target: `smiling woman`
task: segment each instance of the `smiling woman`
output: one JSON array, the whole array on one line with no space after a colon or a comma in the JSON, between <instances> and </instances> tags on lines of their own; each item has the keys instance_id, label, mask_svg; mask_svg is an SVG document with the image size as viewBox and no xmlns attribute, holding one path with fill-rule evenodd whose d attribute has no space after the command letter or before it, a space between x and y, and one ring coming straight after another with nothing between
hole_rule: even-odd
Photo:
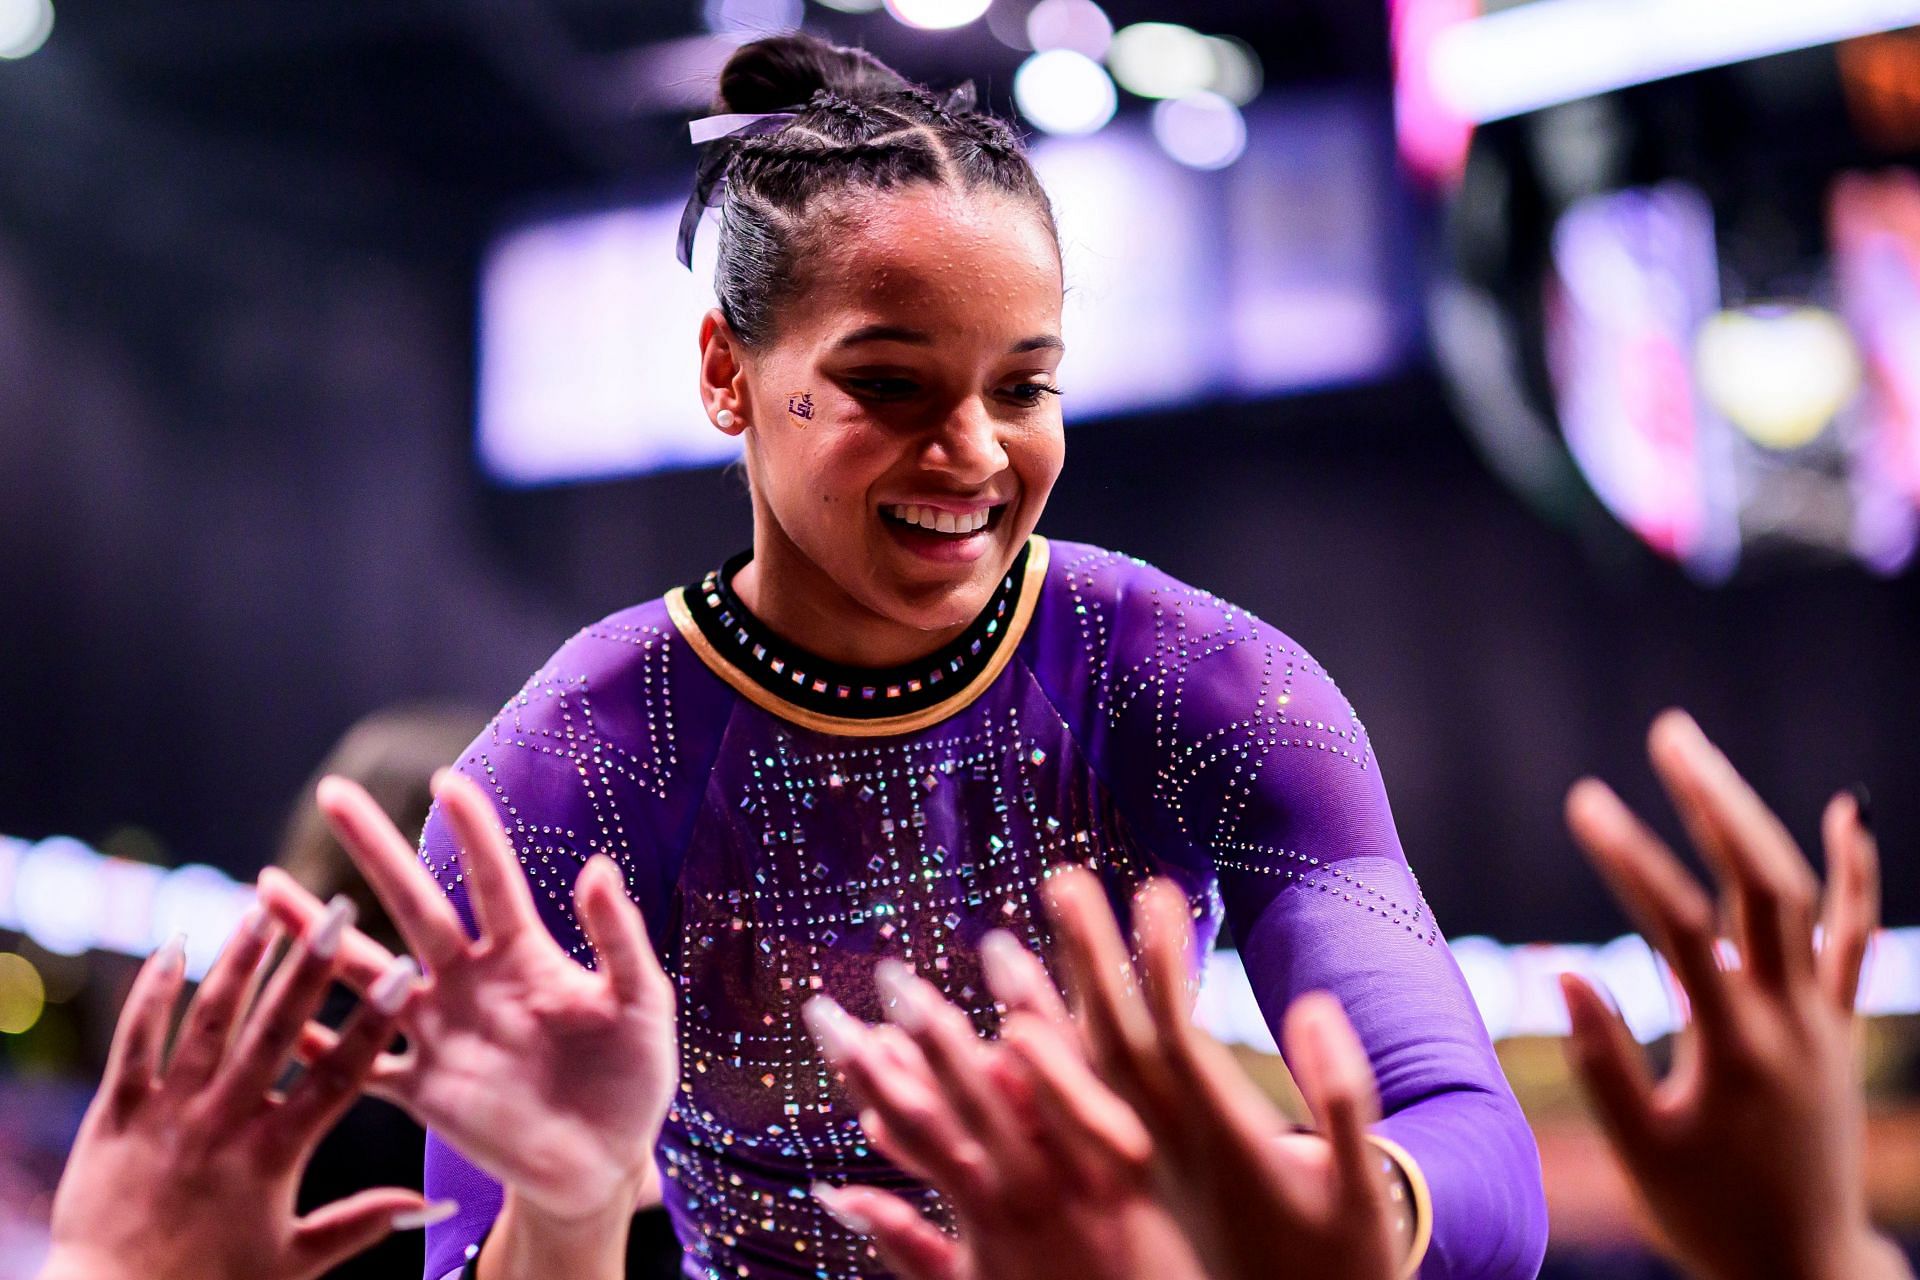
<instances>
[{"instance_id":1,"label":"smiling woman","mask_svg":"<svg viewBox=\"0 0 1920 1280\"><path fill-rule=\"evenodd\" d=\"M820 993L866 1021L881 1013L875 961L903 961L989 1031L998 1019L983 976L979 942L993 929L1047 950L1038 888L1061 863L1090 867L1118 903L1149 876L1169 876L1188 897L1202 947L1230 920L1268 1020L1308 989L1340 996L1381 1083L1380 1168L1418 1220L1371 1224L1397 1233L1407 1275L1531 1276L1545 1240L1537 1157L1465 987L1402 855L1369 737L1323 668L1292 640L1247 613L1124 555L1035 534L1063 461L1059 254L1049 205L1013 133L962 94L935 97L860 52L784 36L743 46L725 69L690 219L715 195L722 212L715 308L701 323L701 394L715 429L743 436L755 516L751 548L696 582L587 626L532 677L458 763L498 809L547 928L576 959L594 954L573 890L593 854L613 859L656 940L677 1001L680 1080L648 1167L610 1171L611 1199L555 1201L540 1153L503 1147L483 1170L431 1137L427 1190L462 1207L429 1237L429 1276L604 1275L635 1206L662 1199L687 1249L686 1275L846 1279L890 1274L867 1238L809 1197L814 1183L894 1186L940 1218L946 1207L873 1148L843 1084L811 1043L800 1013ZM1138 1241L1167 1240L1172 1227L1115 1210L1110 1219L1060 1218L1048 1254L1112 1260L1099 1280L1179 1274ZM527 1089L546 1098L620 1096L627 1062L587 1055ZM463 915L474 916L453 823L433 819L422 857ZM557 1015L529 990L528 1023Z\"/></svg>"}]
</instances>

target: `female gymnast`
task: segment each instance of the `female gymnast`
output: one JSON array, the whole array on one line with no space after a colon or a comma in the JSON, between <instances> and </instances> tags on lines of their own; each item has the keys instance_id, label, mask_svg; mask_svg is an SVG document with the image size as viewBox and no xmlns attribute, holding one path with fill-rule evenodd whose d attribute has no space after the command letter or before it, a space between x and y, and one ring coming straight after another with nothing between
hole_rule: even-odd
<instances>
[{"instance_id":1,"label":"female gymnast","mask_svg":"<svg viewBox=\"0 0 1920 1280\"><path fill-rule=\"evenodd\" d=\"M1118 907L1150 876L1170 877L1188 897L1203 949L1227 918L1270 1022L1303 992L1324 988L1344 1004L1379 1082L1382 1117L1370 1134L1409 1213L1389 1224L1408 1275L1530 1277L1545 1245L1537 1153L1459 973L1404 860L1371 741L1327 673L1297 643L1248 613L1122 554L1034 533L1062 464L1060 251L1048 201L1013 132L962 93L934 97L864 53L790 35L742 46L727 64L682 248L709 202L719 205L718 305L701 323L701 395L717 429L742 436L753 511L752 548L694 583L585 627L533 675L462 758L420 855L464 918L487 931L482 891L462 873L451 794L487 798L503 819L543 923L566 954L589 963L595 912L574 914L576 881L596 853L583 904L623 882L661 949L679 1035L679 1085L662 1119L646 1089L660 1080L657 1012L627 1017L572 978L549 987L508 958L441 1012L431 985L420 1001L445 1030L476 1024L464 1096L431 1116L426 1190L461 1207L428 1235L429 1277L614 1274L633 1207L664 1202L695 1277L862 1277L888 1274L872 1247L808 1194L813 1183L894 1187L940 1218L944 1205L880 1155L801 1017L816 994L871 1022L883 1012L874 963L892 957L990 1030L997 1018L977 944L995 928L1044 951L1041 882L1061 863L1090 868ZM1057 1258L1058 1274L1102 1274L1093 1249ZM491 1106L487 1089L521 1090L512 1108ZM1157 1274L1139 1254L1121 1273ZM629 1057L649 1064L622 1084Z\"/></svg>"}]
</instances>

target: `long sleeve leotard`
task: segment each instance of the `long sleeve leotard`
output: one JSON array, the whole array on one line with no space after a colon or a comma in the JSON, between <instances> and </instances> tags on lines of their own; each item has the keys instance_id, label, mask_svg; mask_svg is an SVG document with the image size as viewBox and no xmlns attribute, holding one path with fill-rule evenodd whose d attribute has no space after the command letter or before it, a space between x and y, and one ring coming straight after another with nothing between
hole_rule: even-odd
<instances>
[{"instance_id":1,"label":"long sleeve leotard","mask_svg":"<svg viewBox=\"0 0 1920 1280\"><path fill-rule=\"evenodd\" d=\"M1145 876L1172 875L1196 902L1203 943L1228 919L1266 1017L1274 1027L1295 995L1324 988L1344 1003L1378 1076L1387 1137L1426 1199L1425 1277L1526 1277L1537 1271L1546 1221L1536 1151L1457 968L1405 862L1369 736L1324 669L1286 636L1244 611L1116 552L1035 538L967 634L925 660L890 672L841 668L794 649L757 622L727 586L738 565L583 629L525 684L458 764L496 800L553 934L585 964L592 956L571 914L571 882L588 856L604 851L620 863L678 992L683 1080L658 1148L663 1190L694 1278L884 1276L872 1249L821 1211L806 1192L815 1180L898 1186L941 1206L868 1146L848 1099L806 1036L799 1009L820 991L870 1021L881 1013L871 969L880 956L901 957L991 1029L991 1013L976 946L987 929L1006 928L1044 952L1049 939L1036 888L1051 865L1083 862L1105 878L1117 908ZM427 1193L458 1199L461 1212L428 1233L429 1280L458 1272L498 1212L500 1189L437 1138L428 1139ZM450 829L436 817L422 841L425 862L465 911Z\"/></svg>"}]
</instances>

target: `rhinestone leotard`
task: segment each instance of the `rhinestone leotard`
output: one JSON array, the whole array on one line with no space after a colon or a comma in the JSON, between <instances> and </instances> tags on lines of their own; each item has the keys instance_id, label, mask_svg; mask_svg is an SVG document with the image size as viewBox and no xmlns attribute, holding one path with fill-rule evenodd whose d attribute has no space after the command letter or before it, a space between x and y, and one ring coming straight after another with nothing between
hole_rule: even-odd
<instances>
[{"instance_id":1,"label":"rhinestone leotard","mask_svg":"<svg viewBox=\"0 0 1920 1280\"><path fill-rule=\"evenodd\" d=\"M1141 878L1169 874L1189 892L1205 942L1229 919L1269 1022L1301 991L1327 988L1342 998L1375 1065L1386 1115L1377 1130L1402 1148L1432 1196L1425 1276L1532 1276L1545 1239L1536 1152L1458 972L1404 860L1368 736L1326 673L1290 639L1243 611L1116 552L1035 538L974 626L942 652L896 672L850 671L794 650L754 620L726 586L737 562L685 589L611 616L576 634L507 704L459 763L497 802L553 934L585 964L592 955L570 912L571 881L588 856L604 851L619 862L678 990L683 1082L658 1147L664 1199L685 1247L687 1277L839 1280L887 1274L868 1246L818 1209L806 1191L815 1180L896 1186L942 1207L868 1146L843 1092L805 1034L799 1009L819 991L870 1021L881 1013L871 974L878 957L899 956L993 1029L975 948L986 930L1005 927L1043 950L1048 938L1035 891L1051 865L1084 862L1104 878L1118 908ZM427 1193L457 1199L461 1212L428 1233L427 1277L458 1271L499 1210L500 1189L434 1136L428 1139ZM465 912L450 832L436 816L423 839L423 860Z\"/></svg>"}]
</instances>

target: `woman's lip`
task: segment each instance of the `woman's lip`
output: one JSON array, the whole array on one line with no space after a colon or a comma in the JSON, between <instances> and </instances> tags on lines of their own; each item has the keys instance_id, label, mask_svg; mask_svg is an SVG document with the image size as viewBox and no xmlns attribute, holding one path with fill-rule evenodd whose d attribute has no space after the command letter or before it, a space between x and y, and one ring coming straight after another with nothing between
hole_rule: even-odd
<instances>
[{"instance_id":1,"label":"woman's lip","mask_svg":"<svg viewBox=\"0 0 1920 1280\"><path fill-rule=\"evenodd\" d=\"M896 500L888 500L877 504L882 511L895 507L921 506L958 516L974 514L1010 504L1011 499L1000 499L984 501L974 500L970 501L951 498L914 497Z\"/></svg>"},{"instance_id":2,"label":"woman's lip","mask_svg":"<svg viewBox=\"0 0 1920 1280\"><path fill-rule=\"evenodd\" d=\"M881 523L896 543L919 558L937 563L970 563L983 557L992 541L998 536L996 525L990 524L968 535L939 534L884 519Z\"/></svg>"}]
</instances>

